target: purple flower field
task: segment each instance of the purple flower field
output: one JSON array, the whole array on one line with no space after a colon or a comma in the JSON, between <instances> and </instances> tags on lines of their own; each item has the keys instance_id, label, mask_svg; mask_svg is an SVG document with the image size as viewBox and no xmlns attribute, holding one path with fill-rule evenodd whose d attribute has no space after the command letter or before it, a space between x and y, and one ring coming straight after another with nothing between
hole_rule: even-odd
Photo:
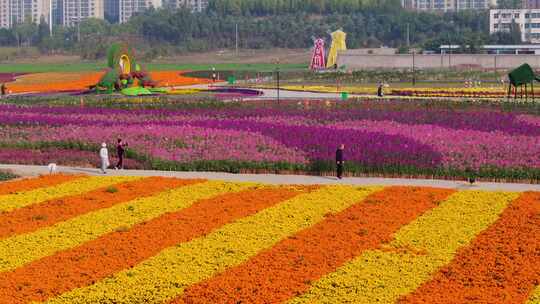
<instances>
[{"instance_id":1,"label":"purple flower field","mask_svg":"<svg viewBox=\"0 0 540 304\"><path fill-rule=\"evenodd\" d=\"M405 173L444 171L462 171L469 168L478 172L485 170L511 172L537 172L540 168L540 116L516 114L487 109L415 108L394 106L386 108L365 103L347 108L340 107L307 109L287 107L281 109L265 107L260 108L238 106L184 110L157 110L63 107L20 107L0 104L0 143L4 146L18 146L48 143L75 142L96 146L105 141L113 146L117 136L125 139L130 145L129 149L137 155L151 161L187 164L198 162L232 161L248 168L250 163L265 163L269 169L272 164L290 164L291 168L309 170L322 163L330 170L336 147L343 142L346 146L346 157L350 167L360 173L365 167L374 172L392 167L394 171L409 170Z\"/></svg>"},{"instance_id":2,"label":"purple flower field","mask_svg":"<svg viewBox=\"0 0 540 304\"><path fill-rule=\"evenodd\" d=\"M40 165L47 165L51 163L56 163L63 166L93 167L98 165L98 161L95 156L95 153L88 151L77 151L54 148L44 149L32 149L10 148L0 148L0 163L7 164ZM144 169L144 167L136 161L132 160L126 160L124 166L131 169Z\"/></svg>"}]
</instances>

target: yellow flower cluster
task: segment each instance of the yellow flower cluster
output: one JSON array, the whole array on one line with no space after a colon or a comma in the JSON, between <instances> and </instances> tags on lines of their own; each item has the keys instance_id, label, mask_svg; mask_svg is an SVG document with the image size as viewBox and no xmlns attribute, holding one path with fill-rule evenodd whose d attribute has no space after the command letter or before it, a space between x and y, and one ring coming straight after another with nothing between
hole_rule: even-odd
<instances>
[{"instance_id":1,"label":"yellow flower cluster","mask_svg":"<svg viewBox=\"0 0 540 304\"><path fill-rule=\"evenodd\" d=\"M172 95L189 95L198 93L203 91L204 90L193 88L189 88L191 89L176 89L168 91L167 94Z\"/></svg>"},{"instance_id":2,"label":"yellow flower cluster","mask_svg":"<svg viewBox=\"0 0 540 304\"><path fill-rule=\"evenodd\" d=\"M5 195L0 196L0 211L10 211L27 206L44 202L50 200L68 196L81 194L100 188L123 182L133 181L141 178L139 177L88 177L74 180L50 187L42 188Z\"/></svg>"},{"instance_id":3,"label":"yellow flower cluster","mask_svg":"<svg viewBox=\"0 0 540 304\"><path fill-rule=\"evenodd\" d=\"M467 97L490 98L496 98L506 95L506 90L502 88L474 87L472 88L445 87L426 88L410 87L406 87L402 88L384 88L384 95L397 96L420 97ZM337 93L346 92L351 94L366 95L373 95L377 94L377 86L373 85L368 87L346 85L342 86L334 85L284 85L281 89L293 91L300 91L322 93Z\"/></svg>"},{"instance_id":4,"label":"yellow flower cluster","mask_svg":"<svg viewBox=\"0 0 540 304\"><path fill-rule=\"evenodd\" d=\"M348 86L322 86L310 85L306 86L294 85L287 85L282 87L284 90L299 91L303 91L321 93L336 93L347 92L353 94L366 94L373 95L377 93L377 86L368 87Z\"/></svg>"},{"instance_id":5,"label":"yellow flower cluster","mask_svg":"<svg viewBox=\"0 0 540 304\"><path fill-rule=\"evenodd\" d=\"M335 214L364 199L369 195L381 189L380 187L360 188L344 186L332 186L322 188L308 194L303 194L253 215L224 226L207 236L166 249L156 256L131 269L119 273L88 287L74 290L46 303L160 303L180 295L187 286L208 278L230 267L240 264L261 251L272 246L281 240L324 219L329 214Z\"/></svg>"},{"instance_id":6,"label":"yellow flower cluster","mask_svg":"<svg viewBox=\"0 0 540 304\"><path fill-rule=\"evenodd\" d=\"M540 303L540 284L533 292L528 301L526 304L536 304Z\"/></svg>"},{"instance_id":7,"label":"yellow flower cluster","mask_svg":"<svg viewBox=\"0 0 540 304\"><path fill-rule=\"evenodd\" d=\"M75 247L85 242L92 240L121 228L128 228L134 225L173 211L188 207L198 200L210 198L222 194L241 191L253 185L251 184L235 184L220 182L206 182L167 191L154 196L141 198L115 205L115 206L86 214L31 233L14 236L0 241L0 272L9 271L43 257L51 255L59 251ZM111 179L103 178L97 178L103 182Z\"/></svg>"},{"instance_id":8,"label":"yellow flower cluster","mask_svg":"<svg viewBox=\"0 0 540 304\"><path fill-rule=\"evenodd\" d=\"M401 296L413 291L430 277L440 267L450 262L458 249L468 244L479 233L495 222L503 211L519 194L514 193L463 191L453 195L434 209L428 212L411 223L401 228L394 236L394 241L382 250L370 250L313 284L312 288L305 294L291 300L290 303L312 303L316 302L333 303L394 303Z\"/></svg>"}]
</instances>

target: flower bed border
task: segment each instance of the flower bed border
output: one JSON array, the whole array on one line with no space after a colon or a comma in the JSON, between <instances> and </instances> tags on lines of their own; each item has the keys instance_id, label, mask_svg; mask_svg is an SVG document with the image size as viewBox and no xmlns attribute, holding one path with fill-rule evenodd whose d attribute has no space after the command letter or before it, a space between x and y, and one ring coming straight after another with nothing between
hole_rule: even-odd
<instances>
[{"instance_id":1,"label":"flower bed border","mask_svg":"<svg viewBox=\"0 0 540 304\"><path fill-rule=\"evenodd\" d=\"M230 160L205 160L186 163L152 158L129 149L126 153L126 159L132 159L140 162L144 168L149 170L170 171L215 172L221 172L237 174L267 174L290 175L335 176L333 161L314 161L306 165L281 162L274 163L264 162L254 162ZM494 167L484 167L474 172L451 168L419 168L407 166L391 166L371 167L349 162L346 169L345 177L378 178L436 179L440 180L461 181L474 177L479 182L523 183L532 184L540 184L540 169L522 168L503 169ZM56 148L89 151L98 151L98 145L79 142L47 142L6 144L0 142L0 147L35 149ZM115 157L115 152L111 152L111 156Z\"/></svg>"}]
</instances>

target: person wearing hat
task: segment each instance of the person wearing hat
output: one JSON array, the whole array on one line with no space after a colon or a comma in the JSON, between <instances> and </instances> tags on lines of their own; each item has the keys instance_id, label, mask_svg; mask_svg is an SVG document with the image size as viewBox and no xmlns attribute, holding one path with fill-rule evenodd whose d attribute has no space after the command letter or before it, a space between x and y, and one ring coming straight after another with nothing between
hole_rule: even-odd
<instances>
[{"instance_id":1,"label":"person wearing hat","mask_svg":"<svg viewBox=\"0 0 540 304\"><path fill-rule=\"evenodd\" d=\"M101 169L103 174L107 174L106 170L109 166L110 165L109 160L108 151L106 143L102 143L101 148L99 152L100 157L101 161Z\"/></svg>"}]
</instances>

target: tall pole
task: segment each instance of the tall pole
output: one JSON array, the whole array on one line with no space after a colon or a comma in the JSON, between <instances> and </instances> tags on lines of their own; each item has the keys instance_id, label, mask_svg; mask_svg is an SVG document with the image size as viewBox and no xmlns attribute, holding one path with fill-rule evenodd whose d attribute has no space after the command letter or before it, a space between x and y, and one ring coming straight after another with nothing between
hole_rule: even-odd
<instances>
[{"instance_id":1,"label":"tall pole","mask_svg":"<svg viewBox=\"0 0 540 304\"><path fill-rule=\"evenodd\" d=\"M53 17L53 0L50 0L49 3L49 25L50 37L52 37L53 36L52 31L53 25L52 27Z\"/></svg>"},{"instance_id":2,"label":"tall pole","mask_svg":"<svg viewBox=\"0 0 540 304\"><path fill-rule=\"evenodd\" d=\"M413 76L412 80L412 83L414 87L416 83L416 77L415 60L415 52L413 49L412 56L412 60L413 58L412 63L413 61L412 68L412 75L413 73L412 78Z\"/></svg>"},{"instance_id":3,"label":"tall pole","mask_svg":"<svg viewBox=\"0 0 540 304\"><path fill-rule=\"evenodd\" d=\"M280 102L280 73L279 64L278 62L278 66L276 70L277 74L277 101L279 105Z\"/></svg>"},{"instance_id":4,"label":"tall pole","mask_svg":"<svg viewBox=\"0 0 540 304\"><path fill-rule=\"evenodd\" d=\"M235 48L236 56L238 56L238 23L236 23L235 26Z\"/></svg>"},{"instance_id":5,"label":"tall pole","mask_svg":"<svg viewBox=\"0 0 540 304\"><path fill-rule=\"evenodd\" d=\"M78 12L77 29L77 42L80 42L80 32L81 14L81 0L79 0L77 1L78 5Z\"/></svg>"},{"instance_id":6,"label":"tall pole","mask_svg":"<svg viewBox=\"0 0 540 304\"><path fill-rule=\"evenodd\" d=\"M406 36L407 47L410 48L410 23L407 23L407 38Z\"/></svg>"}]
</instances>

